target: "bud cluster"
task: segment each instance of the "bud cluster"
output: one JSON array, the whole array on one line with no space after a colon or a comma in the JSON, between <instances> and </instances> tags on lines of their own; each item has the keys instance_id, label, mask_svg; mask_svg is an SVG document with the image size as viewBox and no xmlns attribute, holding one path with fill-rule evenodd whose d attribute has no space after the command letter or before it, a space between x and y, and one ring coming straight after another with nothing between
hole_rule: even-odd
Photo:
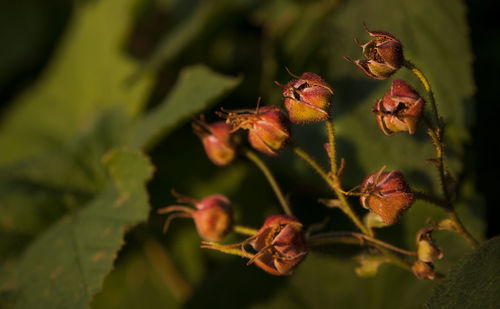
<instances>
[{"instance_id":1,"label":"bud cluster","mask_svg":"<svg viewBox=\"0 0 500 309\"><path fill-rule=\"evenodd\" d=\"M414 263L412 267L413 272L417 278L421 279L423 278L432 280L440 276L439 274L434 271L434 267L433 262L437 259L441 259L443 256L441 249L436 246L432 238L433 227L427 227L422 229L417 233L416 237L417 259Z\"/></svg>"},{"instance_id":2,"label":"bud cluster","mask_svg":"<svg viewBox=\"0 0 500 309\"><path fill-rule=\"evenodd\" d=\"M362 233L337 233L339 237L353 236L359 239L362 246L364 239L379 250L360 257L361 266L355 270L359 275L373 275L382 263L389 262L395 257L383 250L389 250L417 257L411 268L417 278L434 279L440 275L434 271L433 261L443 258L443 252L432 242L432 228L422 228L416 236L416 252L405 251L375 238L372 228L379 228L394 224L406 213L416 199L416 195L408 184L402 172L398 170L385 171L385 167L367 176L360 186L346 192L341 189L341 179L345 163L342 157L339 169L335 160L335 131L331 120L331 99L334 93L333 88L319 76L308 71L297 77L289 72L294 79L285 84L275 83L282 87L283 102L287 113L275 106L260 106L260 97L256 109L222 110L216 114L225 119L210 123L206 123L203 116L193 122L192 126L195 134L200 138L209 160L220 167L232 163L239 153L243 153L263 170L285 211L288 215L270 215L259 230L238 227L234 224L232 205L228 198L217 193L199 200L175 194L178 203L191 205L172 205L157 211L162 214L171 214L165 222L165 231L173 218L188 217L193 219L199 234L204 240L202 247L242 256L249 259L248 265L253 264L272 275L290 275L295 267L303 261L308 253L308 240L314 243L314 237L308 238L300 221L291 215L290 207L272 176L255 155L248 150L239 152L243 139L235 137L236 131L246 130L248 143L253 149L272 157L279 156L291 139L291 124L326 122L330 141L325 148L331 164L331 171L326 172L310 157L294 148L295 152L308 163L322 176L339 199L325 199L327 207L339 207L350 217ZM390 88L375 104L372 110L379 128L387 137L402 132L414 134L424 113L425 100L404 80L394 79ZM365 44L355 41L362 49L365 59L351 60L364 74L373 79L384 80L392 76L403 64L408 68L409 62L404 59L402 44L395 36L383 31L369 31L365 24L366 31L373 38ZM346 200L348 195L359 195L360 204L369 211L362 223ZM217 244L232 230L250 236L241 242L230 245Z\"/></svg>"}]
</instances>

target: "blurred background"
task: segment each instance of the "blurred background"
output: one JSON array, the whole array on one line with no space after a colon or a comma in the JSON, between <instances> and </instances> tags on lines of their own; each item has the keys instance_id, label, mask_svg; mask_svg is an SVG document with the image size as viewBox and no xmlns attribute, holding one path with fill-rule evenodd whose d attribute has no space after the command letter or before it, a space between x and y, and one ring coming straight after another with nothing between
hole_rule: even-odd
<instances>
[{"instance_id":1,"label":"blurred background","mask_svg":"<svg viewBox=\"0 0 500 309\"><path fill-rule=\"evenodd\" d=\"M85 206L107 180L96 168L103 153L112 148L123 127L114 125L123 121L115 112L102 108L108 81L139 90L123 94L124 102L133 96L138 103L124 104L135 120L163 105L185 69L200 63L225 76L242 79L237 87L206 106L205 115L210 122L217 119L213 112L223 106L229 109L254 107L259 96L264 104L281 106L281 90L273 82L287 83L291 78L284 67L298 75L309 70L323 76L334 87L333 115L337 126L339 155L346 158L345 187L352 187L360 183L364 176L385 164L390 168L403 170L414 187L437 192L438 179L424 159L433 155L423 129L413 137L399 135L390 140L377 131L371 110L373 103L388 89L389 81L379 82L370 80L341 57L360 58L361 50L351 41L354 36L365 42L369 38L362 26L364 20L370 29L390 31L403 42L406 56L420 64L434 86L440 109L449 125L448 157L450 166L459 183L459 206L465 221L479 238L489 238L499 234L499 226L493 222L493 206L499 203L491 164L499 157L498 142L491 130L500 109L495 101L496 73L500 67L496 51L500 48L495 13L485 2L473 1L361 1L339 0L307 1L280 0L264 1L239 0L235 1L156 0L112 1L105 8L101 0L0 1L0 131L6 132L0 139L0 152L5 155L0 161L0 184L8 184L0 192L19 190L26 198L0 199L7 211L2 215L2 262L16 260L35 238L64 216ZM257 228L266 216L281 210L261 174L243 159L226 168L215 167L205 157L201 144L190 128L190 116L177 120L168 134L142 148L151 158L156 172L147 187L152 208L147 220L128 231L111 273L103 282L103 288L92 300L93 308L136 308L158 306L196 308L214 306L226 308L310 308L336 306L340 308L418 308L431 292L432 283L419 281L392 266L383 266L376 278L358 279L353 270L356 265L349 257L359 253L358 247L325 248L310 256L291 278L273 278L252 266L246 267L240 258L200 250L198 237L189 219L174 222L167 236L160 232L165 217L156 215L155 210L174 202L170 189L199 198L217 192L227 194L235 204L237 222ZM279 160L265 157L281 185L290 195L295 214L308 226L329 217L326 229L345 230L353 227L339 212L325 209L316 200L330 194L315 174L286 150ZM413 246L415 232L431 214L443 217L439 210L418 202L403 222L380 232L380 236L404 247ZM50 153L54 150L87 173L87 178L63 189L57 185L65 180L61 173L48 180L40 161L28 161L36 153ZM292 127L295 141L310 150L323 163L327 159L321 147L326 138L321 126ZM106 135L100 135L100 142L81 145L75 136L89 130L87 117L102 120ZM441 237L450 258L440 265L444 271L468 249L455 236ZM20 185L11 177L19 167L27 168L36 181ZM64 132L70 123L59 122L69 109L83 125ZM80 109L77 102L84 99L95 100L95 113ZM116 41L114 53L102 54L97 47ZM423 94L416 80L403 71L395 77L408 79ZM123 104L119 93L108 106ZM2 294L9 301L20 296L14 292ZM31 206L20 206L24 214L9 211L23 203ZM36 101L43 98L36 110L26 102ZM64 107L53 107L52 101L65 102ZM37 212L36 218L22 216L32 211ZM100 67L109 68L94 74L92 70ZM226 242L238 241L238 236L232 236ZM81 148L99 148L80 153Z\"/></svg>"}]
</instances>

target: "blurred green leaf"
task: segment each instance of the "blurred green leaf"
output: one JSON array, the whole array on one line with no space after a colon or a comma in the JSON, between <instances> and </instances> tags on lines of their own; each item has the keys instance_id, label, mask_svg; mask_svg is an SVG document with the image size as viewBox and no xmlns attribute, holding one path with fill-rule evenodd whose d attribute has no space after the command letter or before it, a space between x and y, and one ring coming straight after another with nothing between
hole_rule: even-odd
<instances>
[{"instance_id":1,"label":"blurred green leaf","mask_svg":"<svg viewBox=\"0 0 500 309\"><path fill-rule=\"evenodd\" d=\"M85 208L67 216L37 238L25 252L20 265L20 275L19 306L26 308L87 308L91 299L101 288L103 279L111 270L116 253L123 244L124 231L129 228L146 219L149 211L148 198L145 188L145 182L152 177L152 167L147 157L137 152L116 150L105 156L105 162L114 183L89 203Z\"/></svg>"},{"instance_id":2,"label":"blurred green leaf","mask_svg":"<svg viewBox=\"0 0 500 309\"><path fill-rule=\"evenodd\" d=\"M123 39L131 24L131 5L134 1L111 0L79 3L75 9L75 13L62 42L39 81L13 102L12 109L7 112L0 127L0 165L38 154L55 146L59 146L71 140L77 134L89 129L103 111L116 104L123 105L129 114L137 113L144 102L144 96L150 85L150 80L142 79L132 87L127 87L125 81L136 69L136 65L128 59L120 48Z\"/></svg>"},{"instance_id":3,"label":"blurred green leaf","mask_svg":"<svg viewBox=\"0 0 500 309\"><path fill-rule=\"evenodd\" d=\"M450 271L450 275L436 286L431 297L427 301L426 308L437 308L441 309L452 308L497 308L500 301L500 266L499 262L500 252L500 237L496 237L486 242L479 248L472 253L460 260Z\"/></svg>"},{"instance_id":4,"label":"blurred green leaf","mask_svg":"<svg viewBox=\"0 0 500 309\"><path fill-rule=\"evenodd\" d=\"M237 86L240 82L242 78L230 78L216 73L204 66L200 65L187 68L180 75L180 79L162 104L146 114L135 131L131 143L132 147L148 147L159 139L164 136L183 120L199 113L215 102L219 98Z\"/></svg>"}]
</instances>

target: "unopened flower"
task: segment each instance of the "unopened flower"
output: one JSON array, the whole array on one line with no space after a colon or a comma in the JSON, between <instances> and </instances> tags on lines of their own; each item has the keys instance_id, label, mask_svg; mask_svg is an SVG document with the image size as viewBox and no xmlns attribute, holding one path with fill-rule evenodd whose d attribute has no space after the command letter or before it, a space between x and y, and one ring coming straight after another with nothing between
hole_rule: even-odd
<instances>
[{"instance_id":1,"label":"unopened flower","mask_svg":"<svg viewBox=\"0 0 500 309\"><path fill-rule=\"evenodd\" d=\"M232 205L228 198L220 194L211 195L200 200L178 194L173 192L177 198L177 202L192 205L196 209L182 205L172 205L158 210L159 214L175 213L169 216L164 225L164 232L166 232L171 221L175 218L184 217L193 219L199 235L204 239L210 241L220 241L233 229L233 212Z\"/></svg>"},{"instance_id":2,"label":"unopened flower","mask_svg":"<svg viewBox=\"0 0 500 309\"><path fill-rule=\"evenodd\" d=\"M425 262L432 262L437 259L441 259L443 256L441 249L436 246L432 238L432 234L433 228L428 227L422 229L418 232L416 236L417 256L418 260Z\"/></svg>"},{"instance_id":3,"label":"unopened flower","mask_svg":"<svg viewBox=\"0 0 500 309\"><path fill-rule=\"evenodd\" d=\"M266 219L262 227L254 237L248 242L257 252L253 258L248 262L255 264L262 269L267 272L274 275L289 275L296 266L304 259L307 254L307 248L302 224L297 219L284 215L272 215Z\"/></svg>"},{"instance_id":4,"label":"unopened flower","mask_svg":"<svg viewBox=\"0 0 500 309\"><path fill-rule=\"evenodd\" d=\"M365 28L368 33L373 39L363 45L356 39L354 39L357 45L361 47L364 55L366 59L354 60L345 57L348 61L352 62L357 66L369 77L378 80L382 80L386 79L395 73L402 65L404 60L402 43L398 39L391 34L383 31L371 31L364 25Z\"/></svg>"},{"instance_id":5,"label":"unopened flower","mask_svg":"<svg viewBox=\"0 0 500 309\"><path fill-rule=\"evenodd\" d=\"M425 262L418 260L416 260L412 266L412 270L415 276L419 279L428 279L433 280L440 276L439 274L435 273L433 264L431 263Z\"/></svg>"},{"instance_id":6,"label":"unopened flower","mask_svg":"<svg viewBox=\"0 0 500 309\"><path fill-rule=\"evenodd\" d=\"M402 80L397 79L392 82L391 88L385 93L383 98L377 101L373 109L379 128L385 135L390 136L399 132L409 132L410 134L414 134L417 128L418 123L424 111L424 101L414 89Z\"/></svg>"},{"instance_id":7,"label":"unopened flower","mask_svg":"<svg viewBox=\"0 0 500 309\"><path fill-rule=\"evenodd\" d=\"M208 158L215 164L219 166L223 166L228 164L235 158L236 152L236 148L231 137L231 128L223 121L218 121L208 125L203 119L203 118L192 123L194 133L198 135L201 140Z\"/></svg>"},{"instance_id":8,"label":"unopened flower","mask_svg":"<svg viewBox=\"0 0 500 309\"><path fill-rule=\"evenodd\" d=\"M396 170L389 172L383 172L385 166L381 170L368 176L362 184L360 200L362 206L379 215L386 224L393 224L406 212L414 201L415 197L412 191L406 182L403 175L400 171Z\"/></svg>"},{"instance_id":9,"label":"unopened flower","mask_svg":"<svg viewBox=\"0 0 500 309\"><path fill-rule=\"evenodd\" d=\"M227 118L226 123L230 126L232 131L240 129L244 129L248 130L248 139L251 146L257 150L271 156L275 156L279 154L289 140L291 134L290 125L286 115L282 112L280 108L272 106L266 106L262 107L257 107L255 111L241 110L231 111L226 114L220 113L222 116Z\"/></svg>"},{"instance_id":10,"label":"unopened flower","mask_svg":"<svg viewBox=\"0 0 500 309\"><path fill-rule=\"evenodd\" d=\"M318 122L326 120L329 118L330 99L333 94L331 86L320 77L314 73L306 72L299 77L295 76L297 79L291 81L284 86L282 92L284 99L284 103L289 115L290 121L297 124Z\"/></svg>"}]
</instances>

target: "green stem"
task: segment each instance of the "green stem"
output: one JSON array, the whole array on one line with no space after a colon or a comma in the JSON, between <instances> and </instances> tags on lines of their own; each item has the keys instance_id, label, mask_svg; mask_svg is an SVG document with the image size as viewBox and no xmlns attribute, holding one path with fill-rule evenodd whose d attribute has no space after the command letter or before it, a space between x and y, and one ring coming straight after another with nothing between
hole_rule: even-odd
<instances>
[{"instance_id":1,"label":"green stem","mask_svg":"<svg viewBox=\"0 0 500 309\"><path fill-rule=\"evenodd\" d=\"M192 289L188 282L183 277L176 267L169 255L167 250L157 241L152 239L146 241L143 246L144 253L147 259L151 264L154 269L156 274L158 274L163 281L170 289L173 295L178 301L183 302L187 301L190 297L192 293Z\"/></svg>"},{"instance_id":2,"label":"green stem","mask_svg":"<svg viewBox=\"0 0 500 309\"><path fill-rule=\"evenodd\" d=\"M431 86L428 80L423 73L415 64L410 61L405 59L404 63L403 61L403 66L410 70L420 81L423 85L430 98L430 103L433 111L433 115L435 119L438 128L440 123L439 119L439 115L438 110L433 91L432 90Z\"/></svg>"},{"instance_id":3,"label":"green stem","mask_svg":"<svg viewBox=\"0 0 500 309\"><path fill-rule=\"evenodd\" d=\"M415 256L416 252L406 250L402 249L380 240L364 234L353 232L329 232L327 233L317 234L309 237L307 240L308 246L312 246L311 247L319 245L327 244L332 242L337 243L353 244L360 245L364 245L364 241L370 245L377 245L401 254Z\"/></svg>"},{"instance_id":4,"label":"green stem","mask_svg":"<svg viewBox=\"0 0 500 309\"><path fill-rule=\"evenodd\" d=\"M301 148L296 145L291 144L293 151L302 159L307 163L319 174L336 194L341 203L340 207L342 210L353 222L364 234L371 235L370 231L362 222L358 217L348 202L342 190L337 183L334 182L333 178L328 175L310 155Z\"/></svg>"},{"instance_id":5,"label":"green stem","mask_svg":"<svg viewBox=\"0 0 500 309\"><path fill-rule=\"evenodd\" d=\"M420 200L428 202L437 206L443 208L447 209L447 205L445 201L443 199L433 195L431 195L425 192L417 191L413 191L415 198Z\"/></svg>"},{"instance_id":6,"label":"green stem","mask_svg":"<svg viewBox=\"0 0 500 309\"><path fill-rule=\"evenodd\" d=\"M246 149L244 152L245 156L257 166L262 172L267 179L269 183L276 195L278 199L281 206L286 214L290 216L293 216L291 209L280 188L277 182L272 174L270 170L266 165L252 150Z\"/></svg>"},{"instance_id":7,"label":"green stem","mask_svg":"<svg viewBox=\"0 0 500 309\"><path fill-rule=\"evenodd\" d=\"M478 248L480 244L479 243L468 231L463 224L455 211L456 210L447 210L447 213L449 217L454 223L457 229L457 233L469 243L474 249Z\"/></svg>"},{"instance_id":8,"label":"green stem","mask_svg":"<svg viewBox=\"0 0 500 309\"><path fill-rule=\"evenodd\" d=\"M241 247L241 244L229 245L223 245L213 242L203 241L201 246L199 247L203 248L215 250L228 254L235 255L250 259L254 257L254 254L242 251L239 247Z\"/></svg>"},{"instance_id":9,"label":"green stem","mask_svg":"<svg viewBox=\"0 0 500 309\"><path fill-rule=\"evenodd\" d=\"M233 231L239 234L250 236L254 236L258 231L258 230L251 228L238 225L236 225L235 227L234 225Z\"/></svg>"},{"instance_id":10,"label":"green stem","mask_svg":"<svg viewBox=\"0 0 500 309\"><path fill-rule=\"evenodd\" d=\"M452 199L447 189L447 179L445 173L443 134L443 130L441 128L440 119L434 94L431 87L430 83L421 70L417 68L415 64L405 59L403 65L411 71L420 81L423 85L429 97L433 113L436 122L436 126L434 129L428 119L424 117L424 123L429 127L428 131L436 151L437 157L437 166L444 198L444 204L438 204L438 206L444 208L450 218L455 224L457 228L457 233L469 243L474 248L479 247L479 242L470 234L461 221L455 211Z\"/></svg>"},{"instance_id":11,"label":"green stem","mask_svg":"<svg viewBox=\"0 0 500 309\"><path fill-rule=\"evenodd\" d=\"M327 128L328 136L329 140L330 156L330 161L332 177L336 177L334 179L336 178L337 174L336 154L335 133L333 122L333 120L329 120L325 121Z\"/></svg>"}]
</instances>

